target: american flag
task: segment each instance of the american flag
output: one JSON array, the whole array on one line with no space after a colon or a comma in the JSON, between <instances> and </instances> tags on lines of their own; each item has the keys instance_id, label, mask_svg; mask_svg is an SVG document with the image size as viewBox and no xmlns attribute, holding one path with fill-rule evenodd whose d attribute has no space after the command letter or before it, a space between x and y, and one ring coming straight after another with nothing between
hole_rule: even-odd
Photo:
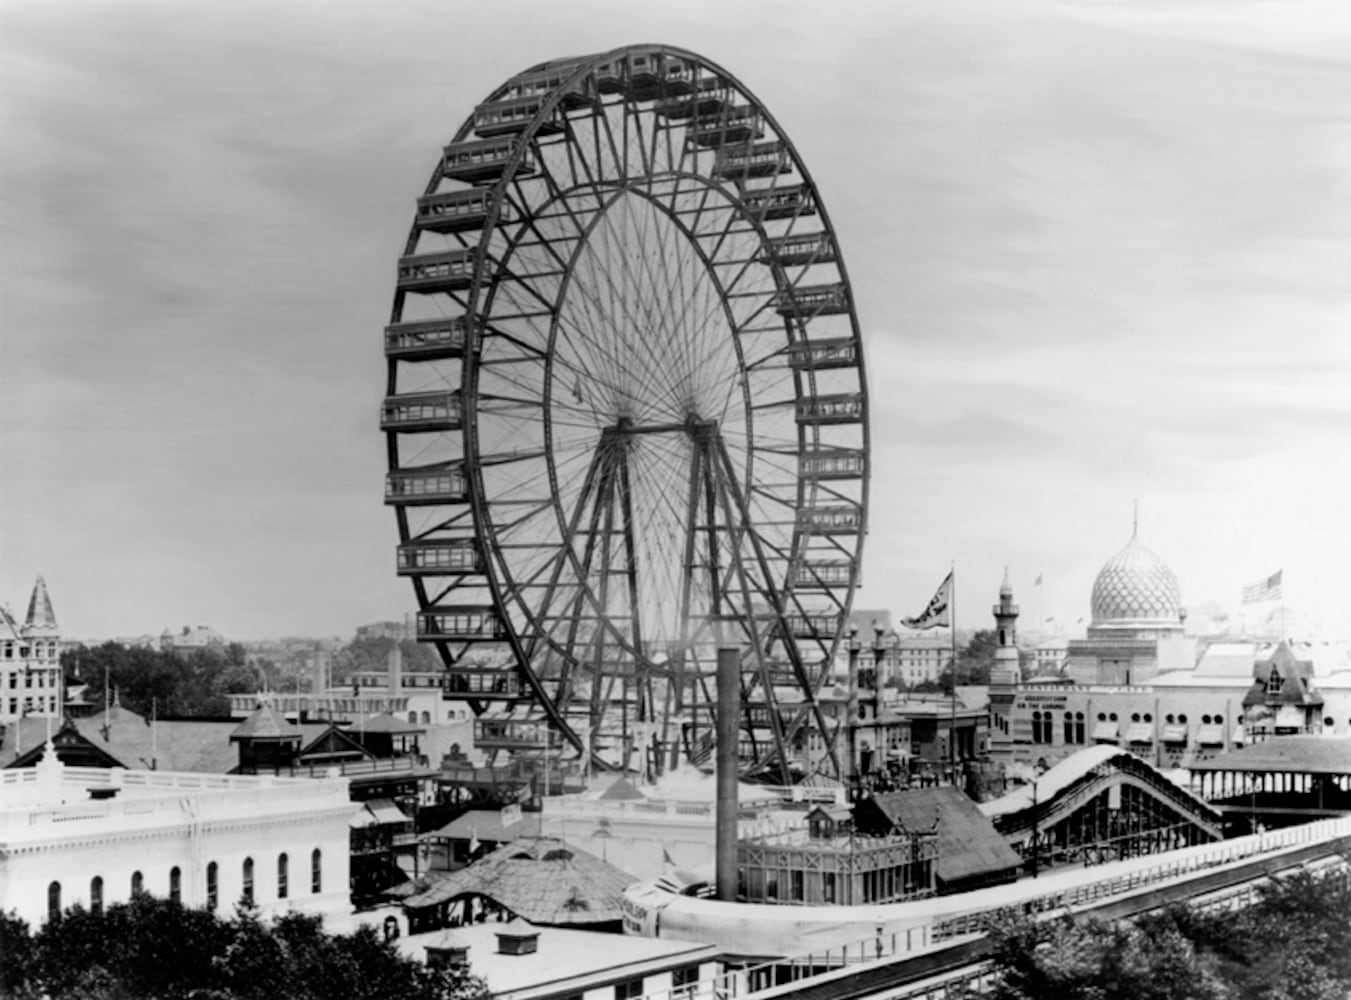
<instances>
[{"instance_id":1,"label":"american flag","mask_svg":"<svg viewBox=\"0 0 1351 1000\"><path fill-rule=\"evenodd\" d=\"M1282 599L1282 570L1279 570L1269 576L1244 587L1242 591L1242 603L1246 604L1277 600Z\"/></svg>"}]
</instances>

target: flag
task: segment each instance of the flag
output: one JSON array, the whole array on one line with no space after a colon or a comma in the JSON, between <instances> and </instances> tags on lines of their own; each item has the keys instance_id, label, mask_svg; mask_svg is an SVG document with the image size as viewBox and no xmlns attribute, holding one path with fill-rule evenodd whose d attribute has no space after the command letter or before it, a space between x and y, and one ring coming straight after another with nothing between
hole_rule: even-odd
<instances>
[{"instance_id":1,"label":"flag","mask_svg":"<svg viewBox=\"0 0 1351 1000\"><path fill-rule=\"evenodd\" d=\"M477 853L481 846L476 834L476 825L471 828L471 835L469 843L469 855L472 859L473 855Z\"/></svg>"},{"instance_id":2,"label":"flag","mask_svg":"<svg viewBox=\"0 0 1351 1000\"><path fill-rule=\"evenodd\" d=\"M915 618L903 618L902 623L905 627L920 630L950 625L950 610L953 575L951 571L941 584L923 611Z\"/></svg>"},{"instance_id":3,"label":"flag","mask_svg":"<svg viewBox=\"0 0 1351 1000\"><path fill-rule=\"evenodd\" d=\"M667 849L663 847L662 854L663 864L665 868L674 868L675 864Z\"/></svg>"},{"instance_id":4,"label":"flag","mask_svg":"<svg viewBox=\"0 0 1351 1000\"><path fill-rule=\"evenodd\" d=\"M1279 570L1269 576L1242 588L1242 603L1246 604L1277 600L1282 599L1282 570Z\"/></svg>"}]
</instances>

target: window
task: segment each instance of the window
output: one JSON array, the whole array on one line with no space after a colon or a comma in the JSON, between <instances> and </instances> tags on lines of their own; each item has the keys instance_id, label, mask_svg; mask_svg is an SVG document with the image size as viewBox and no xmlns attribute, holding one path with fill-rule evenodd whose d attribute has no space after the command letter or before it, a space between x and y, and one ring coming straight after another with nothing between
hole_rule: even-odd
<instances>
[{"instance_id":1,"label":"window","mask_svg":"<svg viewBox=\"0 0 1351 1000\"><path fill-rule=\"evenodd\" d=\"M795 869L790 872L790 897L792 901L802 901L804 898L804 871L800 869Z\"/></svg>"},{"instance_id":2,"label":"window","mask_svg":"<svg viewBox=\"0 0 1351 1000\"><path fill-rule=\"evenodd\" d=\"M91 880L90 887L90 912L95 915L101 915L103 911L103 880L101 876L96 876Z\"/></svg>"},{"instance_id":3,"label":"window","mask_svg":"<svg viewBox=\"0 0 1351 1000\"><path fill-rule=\"evenodd\" d=\"M1269 695L1276 695L1280 693L1283 685L1283 680L1278 672L1277 668L1273 667L1267 681L1266 690Z\"/></svg>"},{"instance_id":4,"label":"window","mask_svg":"<svg viewBox=\"0 0 1351 1000\"><path fill-rule=\"evenodd\" d=\"M144 886L143 873L138 870L133 873L131 879L131 894L133 897L140 894L144 891Z\"/></svg>"},{"instance_id":5,"label":"window","mask_svg":"<svg viewBox=\"0 0 1351 1000\"><path fill-rule=\"evenodd\" d=\"M1063 736L1064 742L1068 744L1074 742L1073 717L1072 713L1068 711L1064 713L1063 722Z\"/></svg>"},{"instance_id":6,"label":"window","mask_svg":"<svg viewBox=\"0 0 1351 1000\"><path fill-rule=\"evenodd\" d=\"M59 881L52 881L48 887L48 920L59 918L61 912L61 885Z\"/></svg>"},{"instance_id":7,"label":"window","mask_svg":"<svg viewBox=\"0 0 1351 1000\"><path fill-rule=\"evenodd\" d=\"M177 865L171 869L169 879L169 897L172 902L177 903L181 903L181 870Z\"/></svg>"},{"instance_id":8,"label":"window","mask_svg":"<svg viewBox=\"0 0 1351 1000\"><path fill-rule=\"evenodd\" d=\"M431 720L431 715L429 711L422 711L422 722L425 724L430 724Z\"/></svg>"},{"instance_id":9,"label":"window","mask_svg":"<svg viewBox=\"0 0 1351 1000\"><path fill-rule=\"evenodd\" d=\"M242 891L241 896L245 903L252 904L254 900L254 863L252 857L245 857L242 867Z\"/></svg>"},{"instance_id":10,"label":"window","mask_svg":"<svg viewBox=\"0 0 1351 1000\"><path fill-rule=\"evenodd\" d=\"M279 899L287 899L289 890L289 861L287 853L283 853L278 856L277 871L277 895Z\"/></svg>"},{"instance_id":11,"label":"window","mask_svg":"<svg viewBox=\"0 0 1351 1000\"><path fill-rule=\"evenodd\" d=\"M408 714L408 719L409 723L417 723L417 711L410 711Z\"/></svg>"},{"instance_id":12,"label":"window","mask_svg":"<svg viewBox=\"0 0 1351 1000\"><path fill-rule=\"evenodd\" d=\"M1086 742L1085 717L1083 712L1076 712L1075 719L1076 742L1082 744Z\"/></svg>"},{"instance_id":13,"label":"window","mask_svg":"<svg viewBox=\"0 0 1351 1000\"><path fill-rule=\"evenodd\" d=\"M206 905L208 910L213 910L217 908L219 897L218 864L212 860L207 867L207 896Z\"/></svg>"},{"instance_id":14,"label":"window","mask_svg":"<svg viewBox=\"0 0 1351 1000\"><path fill-rule=\"evenodd\" d=\"M823 875L823 902L828 903L834 903L836 900L836 875L832 872L825 872Z\"/></svg>"},{"instance_id":15,"label":"window","mask_svg":"<svg viewBox=\"0 0 1351 1000\"><path fill-rule=\"evenodd\" d=\"M672 988L674 997L692 997L699 981L699 965L690 965L672 969Z\"/></svg>"},{"instance_id":16,"label":"window","mask_svg":"<svg viewBox=\"0 0 1351 1000\"><path fill-rule=\"evenodd\" d=\"M644 995L643 978L639 977L616 983L614 991L615 1000L638 1000Z\"/></svg>"},{"instance_id":17,"label":"window","mask_svg":"<svg viewBox=\"0 0 1351 1000\"><path fill-rule=\"evenodd\" d=\"M322 853L319 848L315 848L312 853L311 858L311 891L316 894L322 892Z\"/></svg>"}]
</instances>

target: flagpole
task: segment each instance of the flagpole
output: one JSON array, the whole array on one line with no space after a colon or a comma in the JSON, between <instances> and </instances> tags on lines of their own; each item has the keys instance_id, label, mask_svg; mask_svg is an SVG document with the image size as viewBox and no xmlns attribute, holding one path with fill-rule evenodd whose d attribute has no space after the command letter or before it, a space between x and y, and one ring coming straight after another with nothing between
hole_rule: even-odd
<instances>
[{"instance_id":1,"label":"flagpole","mask_svg":"<svg viewBox=\"0 0 1351 1000\"><path fill-rule=\"evenodd\" d=\"M952 651L950 693L950 731L949 736L951 779L953 785L957 785L956 760L956 741L957 737L956 726L957 636L955 560L953 560L950 573L951 585L949 604L951 615L951 645Z\"/></svg>"}]
</instances>

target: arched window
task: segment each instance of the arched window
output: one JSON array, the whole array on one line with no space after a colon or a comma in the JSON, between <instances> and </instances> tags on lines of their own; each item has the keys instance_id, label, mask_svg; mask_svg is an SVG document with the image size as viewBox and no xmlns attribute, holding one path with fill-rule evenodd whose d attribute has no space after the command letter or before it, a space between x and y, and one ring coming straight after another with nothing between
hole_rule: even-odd
<instances>
[{"instance_id":1,"label":"arched window","mask_svg":"<svg viewBox=\"0 0 1351 1000\"><path fill-rule=\"evenodd\" d=\"M1068 744L1074 742L1073 717L1071 712L1065 711L1063 718L1063 734L1064 742Z\"/></svg>"},{"instance_id":2,"label":"arched window","mask_svg":"<svg viewBox=\"0 0 1351 1000\"><path fill-rule=\"evenodd\" d=\"M311 858L311 891L317 894L322 892L322 853L319 848L315 848L312 853Z\"/></svg>"},{"instance_id":3,"label":"arched window","mask_svg":"<svg viewBox=\"0 0 1351 1000\"><path fill-rule=\"evenodd\" d=\"M131 879L131 894L133 897L140 894L144 891L144 884L143 873L138 870L133 873Z\"/></svg>"},{"instance_id":4,"label":"arched window","mask_svg":"<svg viewBox=\"0 0 1351 1000\"><path fill-rule=\"evenodd\" d=\"M61 912L61 885L59 881L52 881L48 887L48 920L59 918Z\"/></svg>"},{"instance_id":5,"label":"arched window","mask_svg":"<svg viewBox=\"0 0 1351 1000\"><path fill-rule=\"evenodd\" d=\"M278 856L277 871L277 894L279 899L287 899L289 891L289 861L287 853L283 853Z\"/></svg>"},{"instance_id":6,"label":"arched window","mask_svg":"<svg viewBox=\"0 0 1351 1000\"><path fill-rule=\"evenodd\" d=\"M219 899L218 864L213 861L208 864L206 873L207 881L207 894L206 905L208 910L216 909Z\"/></svg>"},{"instance_id":7,"label":"arched window","mask_svg":"<svg viewBox=\"0 0 1351 1000\"><path fill-rule=\"evenodd\" d=\"M91 880L90 887L90 912L95 915L101 915L103 911L103 880L101 876L96 876Z\"/></svg>"},{"instance_id":8,"label":"arched window","mask_svg":"<svg viewBox=\"0 0 1351 1000\"><path fill-rule=\"evenodd\" d=\"M410 711L408 714L408 721L411 723L417 723L417 711Z\"/></svg>"},{"instance_id":9,"label":"arched window","mask_svg":"<svg viewBox=\"0 0 1351 1000\"><path fill-rule=\"evenodd\" d=\"M427 724L431 724L431 713L428 711L422 711L422 723Z\"/></svg>"},{"instance_id":10,"label":"arched window","mask_svg":"<svg viewBox=\"0 0 1351 1000\"><path fill-rule=\"evenodd\" d=\"M254 863L252 857L246 857L243 862L242 867L242 899L247 903L251 904L254 900Z\"/></svg>"},{"instance_id":11,"label":"arched window","mask_svg":"<svg viewBox=\"0 0 1351 1000\"><path fill-rule=\"evenodd\" d=\"M181 870L178 866L174 866L170 871L169 882L169 897L172 902L177 903L181 903Z\"/></svg>"},{"instance_id":12,"label":"arched window","mask_svg":"<svg viewBox=\"0 0 1351 1000\"><path fill-rule=\"evenodd\" d=\"M1086 739L1085 717L1083 712L1077 712L1075 715L1075 720L1076 742L1080 744L1085 743Z\"/></svg>"}]
</instances>

